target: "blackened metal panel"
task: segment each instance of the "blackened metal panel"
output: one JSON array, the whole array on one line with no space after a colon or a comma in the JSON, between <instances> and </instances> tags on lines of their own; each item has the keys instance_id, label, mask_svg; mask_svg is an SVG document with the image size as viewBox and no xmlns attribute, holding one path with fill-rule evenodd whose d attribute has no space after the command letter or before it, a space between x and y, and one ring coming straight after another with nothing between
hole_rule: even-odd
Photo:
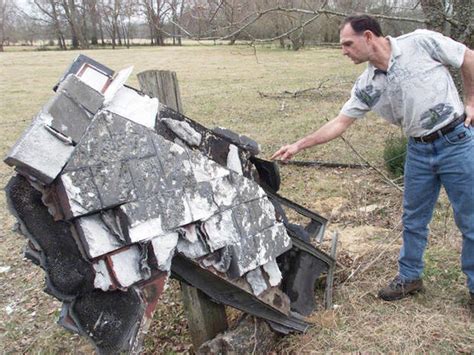
<instances>
[{"instance_id":1,"label":"blackened metal panel","mask_svg":"<svg viewBox=\"0 0 474 355\"><path fill-rule=\"evenodd\" d=\"M292 315L288 316L267 305L251 294L248 293L206 270L178 254L173 260L171 270L173 276L199 289L217 302L231 306L258 317L274 322L291 331L297 331L304 332L310 325Z\"/></svg>"}]
</instances>

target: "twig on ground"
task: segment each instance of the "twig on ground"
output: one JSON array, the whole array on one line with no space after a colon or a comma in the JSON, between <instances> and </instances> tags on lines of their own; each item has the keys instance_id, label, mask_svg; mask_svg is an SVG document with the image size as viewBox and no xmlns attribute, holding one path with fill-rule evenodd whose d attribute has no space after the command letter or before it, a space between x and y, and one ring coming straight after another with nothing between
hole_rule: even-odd
<instances>
[{"instance_id":1,"label":"twig on ground","mask_svg":"<svg viewBox=\"0 0 474 355\"><path fill-rule=\"evenodd\" d=\"M258 91L258 93L260 97L269 98L295 98L303 95L312 91L317 91L320 96L324 95L321 91L321 88L322 90L324 84L330 81L330 78L326 78L321 81L316 87L307 88L302 90L293 91L285 90L279 93L265 93Z\"/></svg>"},{"instance_id":2,"label":"twig on ground","mask_svg":"<svg viewBox=\"0 0 474 355\"><path fill-rule=\"evenodd\" d=\"M254 355L256 353L257 343L257 319L254 315L253 319L254 317L254 347L252 353L252 355Z\"/></svg>"}]
</instances>

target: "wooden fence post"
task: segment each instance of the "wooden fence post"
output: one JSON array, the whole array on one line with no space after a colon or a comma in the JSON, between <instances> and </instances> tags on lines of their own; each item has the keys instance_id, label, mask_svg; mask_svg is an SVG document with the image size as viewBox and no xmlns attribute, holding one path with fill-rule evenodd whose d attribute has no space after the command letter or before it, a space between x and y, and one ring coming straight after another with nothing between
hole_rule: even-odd
<instances>
[{"instance_id":1,"label":"wooden fence post","mask_svg":"<svg viewBox=\"0 0 474 355\"><path fill-rule=\"evenodd\" d=\"M216 303L199 290L184 283L181 283L183 302L188 321L189 328L194 348L196 351L205 342L213 338L219 333L227 330L228 326L224 305ZM160 102L180 113L183 111L177 77L175 72L160 70L148 70L137 75L141 90L150 97L157 97Z\"/></svg>"},{"instance_id":2,"label":"wooden fence post","mask_svg":"<svg viewBox=\"0 0 474 355\"><path fill-rule=\"evenodd\" d=\"M176 73L172 71L160 70L147 70L149 71L140 72L137 76L141 90L147 95L151 97L157 97L161 103L178 112L183 113L183 109L181 100L179 87Z\"/></svg>"}]
</instances>

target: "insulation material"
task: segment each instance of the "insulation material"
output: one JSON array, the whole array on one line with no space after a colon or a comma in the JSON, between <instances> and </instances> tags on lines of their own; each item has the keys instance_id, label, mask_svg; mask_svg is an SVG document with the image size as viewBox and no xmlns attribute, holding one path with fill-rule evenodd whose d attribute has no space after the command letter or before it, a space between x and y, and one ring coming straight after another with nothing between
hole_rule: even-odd
<instances>
[{"instance_id":1,"label":"insulation material","mask_svg":"<svg viewBox=\"0 0 474 355\"><path fill-rule=\"evenodd\" d=\"M201 143L202 135L190 126L190 124L184 121L180 121L169 118L162 118L161 121L183 141L187 143L190 146L199 146Z\"/></svg>"}]
</instances>

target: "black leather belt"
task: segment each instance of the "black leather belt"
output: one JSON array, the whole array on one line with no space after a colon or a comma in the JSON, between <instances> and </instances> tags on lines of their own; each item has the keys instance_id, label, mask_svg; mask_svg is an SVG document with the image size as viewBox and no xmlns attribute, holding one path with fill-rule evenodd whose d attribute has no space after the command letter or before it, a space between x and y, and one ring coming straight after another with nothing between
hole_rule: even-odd
<instances>
[{"instance_id":1,"label":"black leather belt","mask_svg":"<svg viewBox=\"0 0 474 355\"><path fill-rule=\"evenodd\" d=\"M413 139L417 142L429 143L434 141L444 135L454 130L455 127L462 122L464 122L466 118L466 114L465 113L463 114L452 121L445 126L434 132L425 136L419 137L413 137Z\"/></svg>"}]
</instances>

